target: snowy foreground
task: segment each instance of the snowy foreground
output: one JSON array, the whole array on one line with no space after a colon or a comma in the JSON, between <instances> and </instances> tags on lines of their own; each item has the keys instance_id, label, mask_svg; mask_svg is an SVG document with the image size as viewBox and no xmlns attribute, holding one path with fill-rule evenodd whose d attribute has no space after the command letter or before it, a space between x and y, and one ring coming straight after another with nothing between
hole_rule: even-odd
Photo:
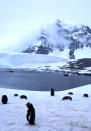
<instances>
[{"instance_id":1,"label":"snowy foreground","mask_svg":"<svg viewBox=\"0 0 91 131\"><path fill-rule=\"evenodd\" d=\"M86 85L88 86L85 86L77 88L64 91L61 91L55 92L55 96L50 96L50 92L29 91L21 90L6 89L0 88L0 98L1 100L1 96L5 94L8 96L8 104L3 105L1 102L0 107L0 131L44 131L91 131L91 85ZM25 105L28 101L29 102L33 103L34 106L36 111L36 124L37 125L33 126L28 125L28 123L26 119L26 115L27 109ZM71 91L75 94L72 95L72 101L61 101L62 97L66 95L70 91ZM17 97L14 96L15 93L18 93L20 95L24 94L25 95L29 98L27 100L23 99L20 99L19 96ZM89 96L88 98L83 98L83 94L88 92Z\"/></svg>"}]
</instances>

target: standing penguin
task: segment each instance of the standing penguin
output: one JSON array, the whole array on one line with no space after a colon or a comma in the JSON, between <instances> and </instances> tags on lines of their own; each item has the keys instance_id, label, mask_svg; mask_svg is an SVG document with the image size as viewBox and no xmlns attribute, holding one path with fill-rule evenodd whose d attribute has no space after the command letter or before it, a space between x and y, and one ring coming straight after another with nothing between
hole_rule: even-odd
<instances>
[{"instance_id":1,"label":"standing penguin","mask_svg":"<svg viewBox=\"0 0 91 131\"><path fill-rule=\"evenodd\" d=\"M52 87L50 92L51 96L54 96L54 89Z\"/></svg>"},{"instance_id":2,"label":"standing penguin","mask_svg":"<svg viewBox=\"0 0 91 131\"><path fill-rule=\"evenodd\" d=\"M28 102L26 105L28 109L27 112L26 119L28 120L29 124L34 125L35 125L35 110L32 104Z\"/></svg>"},{"instance_id":3,"label":"standing penguin","mask_svg":"<svg viewBox=\"0 0 91 131\"><path fill-rule=\"evenodd\" d=\"M3 104L7 104L8 100L8 99L7 95L3 95L1 100Z\"/></svg>"}]
</instances>

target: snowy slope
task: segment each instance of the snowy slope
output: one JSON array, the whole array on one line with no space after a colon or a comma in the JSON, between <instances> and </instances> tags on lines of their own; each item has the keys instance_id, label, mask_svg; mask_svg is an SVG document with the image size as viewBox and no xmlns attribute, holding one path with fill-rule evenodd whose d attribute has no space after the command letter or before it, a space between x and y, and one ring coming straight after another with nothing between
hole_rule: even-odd
<instances>
[{"instance_id":1,"label":"snowy slope","mask_svg":"<svg viewBox=\"0 0 91 131\"><path fill-rule=\"evenodd\" d=\"M8 104L4 105L1 102L0 107L0 131L30 131L28 130L37 131L45 131L43 130L50 131L91 131L91 85L86 85L88 86L85 86L69 90L63 91L55 92L55 96L53 97L50 96L50 92L45 92L18 90L6 89L0 88L0 99L3 94L6 94L8 97ZM27 125L28 123L26 119L26 115L27 109L25 105L27 102L31 102L34 106L36 111L36 125L34 126ZM75 94L72 95L72 101L61 101L62 97L66 95L70 91L71 91ZM26 100L21 99L18 97L14 97L15 92L16 93L18 93L20 97L20 95L24 94L29 98ZM83 98L83 94L85 93L88 93L89 97L87 98Z\"/></svg>"},{"instance_id":2,"label":"snowy slope","mask_svg":"<svg viewBox=\"0 0 91 131\"><path fill-rule=\"evenodd\" d=\"M75 59L90 58L91 58L91 48L89 47L85 47L81 49L82 48L80 48L76 50L75 51L74 53ZM59 57L67 59L69 59L69 53L70 49L66 47L65 47L64 51L61 51L61 52L57 49L52 52L51 51L48 55Z\"/></svg>"},{"instance_id":3,"label":"snowy slope","mask_svg":"<svg viewBox=\"0 0 91 131\"><path fill-rule=\"evenodd\" d=\"M74 54L75 54L75 59L87 58L91 58L91 48L89 47L83 47L85 48L76 50Z\"/></svg>"},{"instance_id":4,"label":"snowy slope","mask_svg":"<svg viewBox=\"0 0 91 131\"><path fill-rule=\"evenodd\" d=\"M10 53L8 54L0 54L0 66L4 67L3 68L7 67L14 68L31 68L31 66L38 65L42 65L40 66L45 65L59 63L61 63L67 61L66 59L62 58L45 55L39 54L40 55L36 54L24 53Z\"/></svg>"}]
</instances>

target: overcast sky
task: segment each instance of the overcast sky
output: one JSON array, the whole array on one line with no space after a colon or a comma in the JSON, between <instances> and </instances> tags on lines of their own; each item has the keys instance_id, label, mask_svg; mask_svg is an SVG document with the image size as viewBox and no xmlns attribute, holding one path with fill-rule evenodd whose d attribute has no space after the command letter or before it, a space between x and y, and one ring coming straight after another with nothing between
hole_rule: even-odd
<instances>
[{"instance_id":1,"label":"overcast sky","mask_svg":"<svg viewBox=\"0 0 91 131\"><path fill-rule=\"evenodd\" d=\"M40 27L42 25L55 22L55 20L59 18L60 20L61 18L64 19L66 21L72 22L80 24L85 24L90 26L91 28L91 0L0 0L0 46L6 46L9 44L14 44L14 42L16 42L23 36L32 29L36 29Z\"/></svg>"}]
</instances>

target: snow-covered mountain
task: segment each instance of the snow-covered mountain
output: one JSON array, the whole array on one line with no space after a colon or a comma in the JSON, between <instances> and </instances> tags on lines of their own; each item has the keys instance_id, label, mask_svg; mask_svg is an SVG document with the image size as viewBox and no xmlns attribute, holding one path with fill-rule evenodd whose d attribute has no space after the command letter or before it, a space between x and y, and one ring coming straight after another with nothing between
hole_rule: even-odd
<instances>
[{"instance_id":1,"label":"snow-covered mountain","mask_svg":"<svg viewBox=\"0 0 91 131\"><path fill-rule=\"evenodd\" d=\"M91 52L91 28L87 26L83 25L76 25L74 26L66 24L59 20L57 20L54 24L50 24L41 29L38 35L35 39L29 41L29 42L28 46L24 49L21 51L27 53L44 54L48 54L56 56L59 56L72 59L77 58L75 59L82 58L91 58L91 53L88 53ZM89 54L85 53L86 52L89 52L87 53ZM84 55L83 53L84 52ZM84 51L85 50L85 52Z\"/></svg>"}]
</instances>

